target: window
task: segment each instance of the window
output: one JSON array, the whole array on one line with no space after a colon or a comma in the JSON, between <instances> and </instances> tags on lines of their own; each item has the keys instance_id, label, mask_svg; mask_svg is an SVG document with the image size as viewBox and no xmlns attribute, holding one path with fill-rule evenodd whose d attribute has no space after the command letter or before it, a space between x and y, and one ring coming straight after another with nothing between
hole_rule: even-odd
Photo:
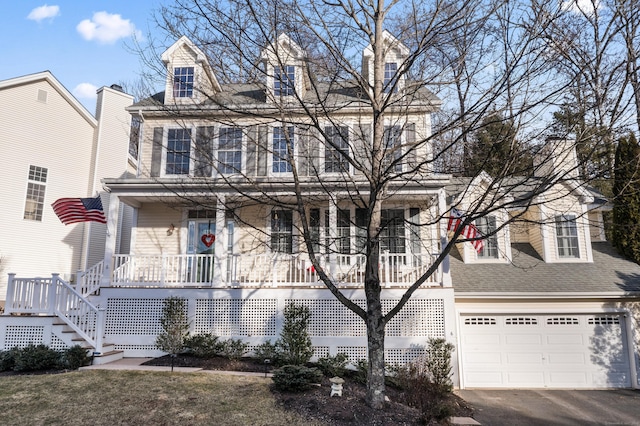
<instances>
[{"instance_id":1,"label":"window","mask_svg":"<svg viewBox=\"0 0 640 426\"><path fill-rule=\"evenodd\" d=\"M397 63L385 63L384 76L384 84L383 89L385 93L391 92L393 87L393 92L397 92L397 83L396 85L397 77Z\"/></svg>"},{"instance_id":2,"label":"window","mask_svg":"<svg viewBox=\"0 0 640 426\"><path fill-rule=\"evenodd\" d=\"M393 167L392 166L391 171L400 172L402 171L402 164L398 161L401 156L401 142L402 130L400 126L385 126L384 133L384 144L385 154L384 163L385 167L389 167L393 163L396 162Z\"/></svg>"},{"instance_id":3,"label":"window","mask_svg":"<svg viewBox=\"0 0 640 426\"><path fill-rule=\"evenodd\" d=\"M325 172L330 173L349 172L349 152L348 127L344 126L335 127L333 126L324 127L327 140L325 147L325 159L324 166Z\"/></svg>"},{"instance_id":4,"label":"window","mask_svg":"<svg viewBox=\"0 0 640 426\"><path fill-rule=\"evenodd\" d=\"M294 95L295 75L295 67L290 65L286 65L283 67L274 67L274 96L290 96Z\"/></svg>"},{"instance_id":5,"label":"window","mask_svg":"<svg viewBox=\"0 0 640 426\"><path fill-rule=\"evenodd\" d=\"M273 127L273 161L272 170L274 173L289 172L293 171L290 159L293 152L294 127Z\"/></svg>"},{"instance_id":6,"label":"window","mask_svg":"<svg viewBox=\"0 0 640 426\"><path fill-rule=\"evenodd\" d=\"M483 247L477 254L478 258L488 259L486 258L494 259L498 259L498 252L497 235L495 234L496 228L496 220L495 216L488 215L477 219L475 223L478 230L481 236L486 236L483 241Z\"/></svg>"},{"instance_id":7,"label":"window","mask_svg":"<svg viewBox=\"0 0 640 426\"><path fill-rule=\"evenodd\" d=\"M383 251L388 251L391 253L405 253L405 237L404 210L400 209L388 209L386 210L382 210L381 215L380 249Z\"/></svg>"},{"instance_id":8,"label":"window","mask_svg":"<svg viewBox=\"0 0 640 426\"><path fill-rule=\"evenodd\" d=\"M219 167L219 172L225 174L241 173L242 169L242 141L243 133L241 128L234 127L232 128L221 128L219 135L218 155Z\"/></svg>"},{"instance_id":9,"label":"window","mask_svg":"<svg viewBox=\"0 0 640 426\"><path fill-rule=\"evenodd\" d=\"M334 250L341 254L351 254L351 238L350 233L351 227L350 214L350 210L344 209L337 209L337 228L336 237L337 239ZM325 234L327 241L327 246L332 247L330 244L330 231L331 227L329 210L325 210Z\"/></svg>"},{"instance_id":10,"label":"window","mask_svg":"<svg viewBox=\"0 0 640 426\"><path fill-rule=\"evenodd\" d=\"M41 167L31 165L29 169L27 190L25 204L24 214L23 218L27 220L41 221L42 219L45 193L48 169Z\"/></svg>"},{"instance_id":11,"label":"window","mask_svg":"<svg viewBox=\"0 0 640 426\"><path fill-rule=\"evenodd\" d=\"M316 208L309 209L309 229L311 242L315 253L320 253L320 209Z\"/></svg>"},{"instance_id":12,"label":"window","mask_svg":"<svg viewBox=\"0 0 640 426\"><path fill-rule=\"evenodd\" d=\"M356 252L362 254L366 253L367 233L367 226L368 210L363 208L356 208L355 215L355 236Z\"/></svg>"},{"instance_id":13,"label":"window","mask_svg":"<svg viewBox=\"0 0 640 426\"><path fill-rule=\"evenodd\" d=\"M557 238L558 256L562 258L580 258L579 249L579 244L577 232L576 219L574 215L560 215L555 217L556 233Z\"/></svg>"},{"instance_id":14,"label":"window","mask_svg":"<svg viewBox=\"0 0 640 426\"><path fill-rule=\"evenodd\" d=\"M173 86L173 94L174 98L191 98L193 95L194 73L194 67L174 67Z\"/></svg>"},{"instance_id":15,"label":"window","mask_svg":"<svg viewBox=\"0 0 640 426\"><path fill-rule=\"evenodd\" d=\"M168 133L166 162L166 174L189 174L191 134L190 129L169 129Z\"/></svg>"},{"instance_id":16,"label":"window","mask_svg":"<svg viewBox=\"0 0 640 426\"><path fill-rule=\"evenodd\" d=\"M293 239L293 224L292 211L284 210L274 210L271 214L271 248L272 252L287 253L292 253L293 251L292 243Z\"/></svg>"},{"instance_id":17,"label":"window","mask_svg":"<svg viewBox=\"0 0 640 426\"><path fill-rule=\"evenodd\" d=\"M129 153L133 158L138 159L139 141L140 137L140 133L142 122L141 118L137 116L133 116L131 123L129 143Z\"/></svg>"}]
</instances>

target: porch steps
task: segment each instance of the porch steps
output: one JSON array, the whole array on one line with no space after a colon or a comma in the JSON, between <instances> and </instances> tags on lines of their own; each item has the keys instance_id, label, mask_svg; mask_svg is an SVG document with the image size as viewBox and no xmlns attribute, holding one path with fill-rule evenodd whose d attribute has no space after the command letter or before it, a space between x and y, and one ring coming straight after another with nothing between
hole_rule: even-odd
<instances>
[{"instance_id":1,"label":"porch steps","mask_svg":"<svg viewBox=\"0 0 640 426\"><path fill-rule=\"evenodd\" d=\"M78 345L92 353L93 361L93 365L101 365L121 359L124 357L124 351L118 350L115 349L115 345L111 343L103 343L103 348L102 352L95 352L95 348L91 345L74 330L63 321L59 319L53 319L53 329L58 331L54 333L59 336L63 342L73 345Z\"/></svg>"}]
</instances>

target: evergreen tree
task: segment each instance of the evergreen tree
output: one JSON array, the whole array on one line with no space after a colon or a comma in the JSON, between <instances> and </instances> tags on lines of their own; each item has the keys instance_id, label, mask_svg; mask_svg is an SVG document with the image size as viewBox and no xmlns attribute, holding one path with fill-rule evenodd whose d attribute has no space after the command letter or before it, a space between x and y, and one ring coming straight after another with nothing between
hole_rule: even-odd
<instances>
[{"instance_id":1,"label":"evergreen tree","mask_svg":"<svg viewBox=\"0 0 640 426\"><path fill-rule=\"evenodd\" d=\"M303 365L310 360L313 355L313 348L310 336L308 330L311 314L310 310L307 306L288 303L284 310L284 322L280 337L276 343L277 348L279 352L279 356L284 364Z\"/></svg>"},{"instance_id":2,"label":"evergreen tree","mask_svg":"<svg viewBox=\"0 0 640 426\"><path fill-rule=\"evenodd\" d=\"M612 241L619 253L639 264L640 262L640 148L634 135L630 135L620 139L616 150L615 163L615 177L613 191L614 195Z\"/></svg>"}]
</instances>

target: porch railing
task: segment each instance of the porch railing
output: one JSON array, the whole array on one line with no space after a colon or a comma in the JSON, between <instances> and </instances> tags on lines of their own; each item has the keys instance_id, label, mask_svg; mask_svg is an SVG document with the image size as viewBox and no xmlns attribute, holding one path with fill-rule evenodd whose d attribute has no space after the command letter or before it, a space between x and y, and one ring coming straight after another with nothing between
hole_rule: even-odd
<instances>
[{"instance_id":1,"label":"porch railing","mask_svg":"<svg viewBox=\"0 0 640 426\"><path fill-rule=\"evenodd\" d=\"M87 296L97 291L100 287L104 269L104 261L97 262L97 264L85 271L79 271L76 275L76 288L82 296Z\"/></svg>"},{"instance_id":2,"label":"porch railing","mask_svg":"<svg viewBox=\"0 0 640 426\"><path fill-rule=\"evenodd\" d=\"M216 259L214 255L167 255L149 256L115 255L112 282L114 286L196 286L200 287L255 286L307 286L322 285L320 279L306 254L233 254L224 259ZM379 273L382 285L386 287L404 287L412 284L427 271L436 258L430 254L398 254L385 252L380 255ZM365 257L361 255L348 255L338 254L331 257L325 255L319 259L324 270L340 286L363 286L365 273ZM426 280L425 285L438 286L442 283L441 269ZM224 269L214 276L214 270L224 265Z\"/></svg>"},{"instance_id":3,"label":"porch railing","mask_svg":"<svg viewBox=\"0 0 640 426\"><path fill-rule=\"evenodd\" d=\"M92 304L67 282L59 278L58 274L53 274L51 278L16 278L14 274L9 274L5 312L7 314L56 315L92 346L96 352L101 352L103 344L104 309L100 309Z\"/></svg>"}]
</instances>

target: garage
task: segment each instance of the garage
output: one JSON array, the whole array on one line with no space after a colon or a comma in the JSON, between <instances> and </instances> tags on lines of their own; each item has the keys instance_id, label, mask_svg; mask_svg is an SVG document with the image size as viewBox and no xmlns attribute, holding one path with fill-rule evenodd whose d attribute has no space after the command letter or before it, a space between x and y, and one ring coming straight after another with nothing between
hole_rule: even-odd
<instances>
[{"instance_id":1,"label":"garage","mask_svg":"<svg viewBox=\"0 0 640 426\"><path fill-rule=\"evenodd\" d=\"M491 388L599 388L610 387L623 388L632 386L628 344L624 314L597 314L461 314L460 319L460 350L462 386L468 388L474 387Z\"/></svg>"}]
</instances>

